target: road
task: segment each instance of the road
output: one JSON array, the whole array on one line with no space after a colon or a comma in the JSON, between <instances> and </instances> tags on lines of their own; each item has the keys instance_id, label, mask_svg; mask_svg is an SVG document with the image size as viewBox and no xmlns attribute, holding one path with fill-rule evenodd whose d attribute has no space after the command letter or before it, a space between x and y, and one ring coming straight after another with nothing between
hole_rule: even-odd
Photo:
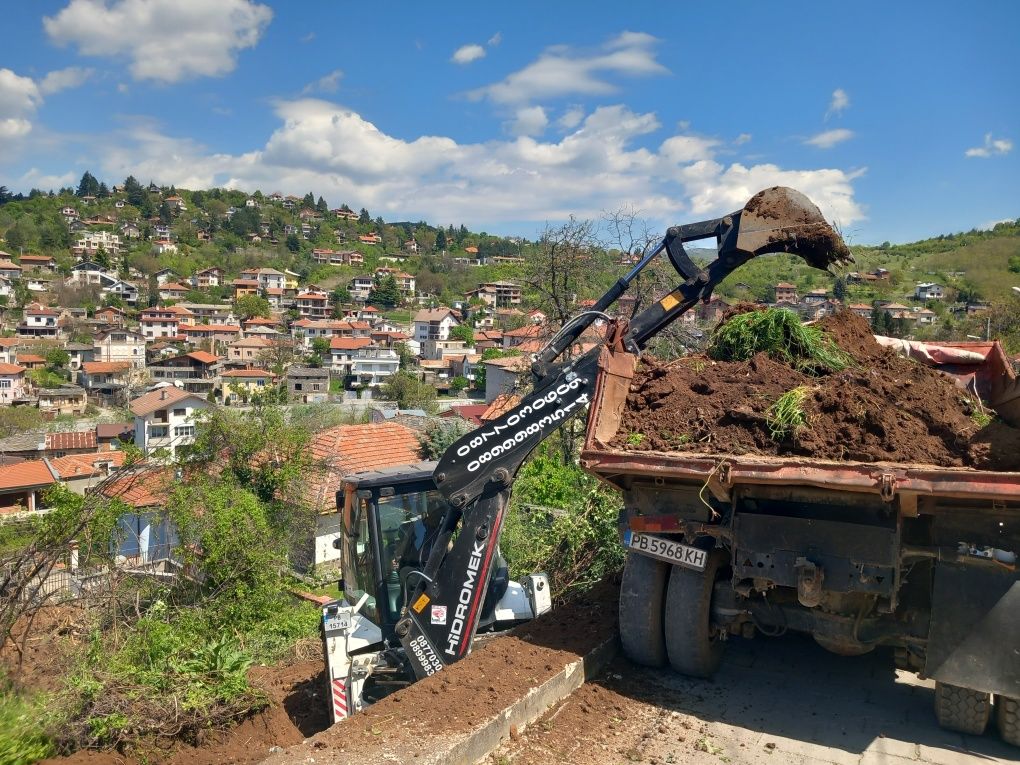
<instances>
[{"instance_id":1,"label":"road","mask_svg":"<svg viewBox=\"0 0 1020 765\"><path fill-rule=\"evenodd\" d=\"M684 678L668 671L638 668L619 658L602 677L584 686L488 758L489 765L545 765L552 762L588 765L639 762L654 764L679 763L695 765L806 765L810 763L834 763L838 765L907 765L912 762L939 765L987 765L1020 762L1020 751L1001 742L992 723L983 737L965 736L938 729L932 708L933 684L892 668L892 655L882 650L866 656L849 658L831 655L803 636L787 636L777 639L734 640L729 646L723 667L712 682Z\"/></svg>"}]
</instances>

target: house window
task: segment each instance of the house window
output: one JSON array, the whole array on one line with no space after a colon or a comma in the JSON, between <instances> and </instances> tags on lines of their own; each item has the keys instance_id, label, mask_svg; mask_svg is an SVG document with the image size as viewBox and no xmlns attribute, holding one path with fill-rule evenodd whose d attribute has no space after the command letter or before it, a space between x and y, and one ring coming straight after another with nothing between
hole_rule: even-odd
<instances>
[{"instance_id":1,"label":"house window","mask_svg":"<svg viewBox=\"0 0 1020 765\"><path fill-rule=\"evenodd\" d=\"M2 379L0 382L0 389L8 389L12 387L12 381L8 379Z\"/></svg>"},{"instance_id":2,"label":"house window","mask_svg":"<svg viewBox=\"0 0 1020 765\"><path fill-rule=\"evenodd\" d=\"M302 384L300 383L295 383L294 386L294 390L297 391L301 391L302 389Z\"/></svg>"},{"instance_id":3,"label":"house window","mask_svg":"<svg viewBox=\"0 0 1020 765\"><path fill-rule=\"evenodd\" d=\"M176 417L185 417L187 412L185 408L175 408L173 411L173 415Z\"/></svg>"},{"instance_id":4,"label":"house window","mask_svg":"<svg viewBox=\"0 0 1020 765\"><path fill-rule=\"evenodd\" d=\"M314 382L312 387L313 391L319 391L320 389L320 384Z\"/></svg>"},{"instance_id":5,"label":"house window","mask_svg":"<svg viewBox=\"0 0 1020 765\"><path fill-rule=\"evenodd\" d=\"M174 431L174 437L191 437L195 435L195 425L185 425L183 426L175 426Z\"/></svg>"}]
</instances>

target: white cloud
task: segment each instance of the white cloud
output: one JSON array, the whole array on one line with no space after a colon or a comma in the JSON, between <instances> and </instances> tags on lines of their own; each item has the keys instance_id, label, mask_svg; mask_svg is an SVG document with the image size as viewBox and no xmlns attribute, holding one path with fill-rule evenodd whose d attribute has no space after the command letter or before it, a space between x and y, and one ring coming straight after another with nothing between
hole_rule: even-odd
<instances>
[{"instance_id":1,"label":"white cloud","mask_svg":"<svg viewBox=\"0 0 1020 765\"><path fill-rule=\"evenodd\" d=\"M324 92L335 93L338 88L340 79L345 75L342 70L336 69L304 87L301 93L306 94L314 92Z\"/></svg>"},{"instance_id":2,"label":"white cloud","mask_svg":"<svg viewBox=\"0 0 1020 765\"><path fill-rule=\"evenodd\" d=\"M239 51L255 46L273 16L268 6L244 0L115 0L73 0L57 14L42 20L50 40L59 45L75 45L82 55L125 57L129 60L129 69L135 79L173 83L201 76L222 76L234 70Z\"/></svg>"},{"instance_id":3,"label":"white cloud","mask_svg":"<svg viewBox=\"0 0 1020 765\"><path fill-rule=\"evenodd\" d=\"M484 48L480 45L476 44L467 44L457 49L451 57L452 62L463 65L485 57L486 53Z\"/></svg>"},{"instance_id":4,"label":"white cloud","mask_svg":"<svg viewBox=\"0 0 1020 765\"><path fill-rule=\"evenodd\" d=\"M15 187L20 189L37 188L44 190L54 190L75 184L79 177L72 171L59 175L44 174L34 167L25 173L17 180Z\"/></svg>"},{"instance_id":5,"label":"white cloud","mask_svg":"<svg viewBox=\"0 0 1020 765\"><path fill-rule=\"evenodd\" d=\"M828 120L830 116L840 116L850 105L850 100L846 91L841 88L837 88L832 93L828 109L825 115L825 119Z\"/></svg>"},{"instance_id":6,"label":"white cloud","mask_svg":"<svg viewBox=\"0 0 1020 765\"><path fill-rule=\"evenodd\" d=\"M546 128L549 122L547 114L540 105L518 109L513 120L505 124L507 131L513 135L521 136L525 135L532 136L541 134Z\"/></svg>"},{"instance_id":7,"label":"white cloud","mask_svg":"<svg viewBox=\"0 0 1020 765\"><path fill-rule=\"evenodd\" d=\"M502 41L502 37L501 32L498 31L488 39L487 44L490 47L494 47L499 45Z\"/></svg>"},{"instance_id":8,"label":"white cloud","mask_svg":"<svg viewBox=\"0 0 1020 765\"><path fill-rule=\"evenodd\" d=\"M585 117L585 110L578 105L567 110L559 119L557 123L559 127L565 130L571 130L579 125Z\"/></svg>"},{"instance_id":9,"label":"white cloud","mask_svg":"<svg viewBox=\"0 0 1020 765\"><path fill-rule=\"evenodd\" d=\"M982 146L970 148L965 151L965 157L971 157L986 158L996 155L1003 155L1009 153L1013 148L1013 143L1010 139L1002 138L994 139L991 133L985 133L984 142Z\"/></svg>"},{"instance_id":10,"label":"white cloud","mask_svg":"<svg viewBox=\"0 0 1020 765\"><path fill-rule=\"evenodd\" d=\"M752 135L749 133L740 133L733 142L737 146L747 143L752 140Z\"/></svg>"},{"instance_id":11,"label":"white cloud","mask_svg":"<svg viewBox=\"0 0 1020 765\"><path fill-rule=\"evenodd\" d=\"M40 92L46 96L63 90L78 87L85 83L94 73L94 68L69 67L64 69L53 71L47 74L39 84Z\"/></svg>"},{"instance_id":12,"label":"white cloud","mask_svg":"<svg viewBox=\"0 0 1020 765\"><path fill-rule=\"evenodd\" d=\"M31 78L18 75L10 69L2 68L0 72L0 139L11 139L23 136L30 132L32 128L31 118L43 100L39 87Z\"/></svg>"},{"instance_id":13,"label":"white cloud","mask_svg":"<svg viewBox=\"0 0 1020 765\"><path fill-rule=\"evenodd\" d=\"M830 216L847 225L864 217L854 197L853 181L859 174L836 169L793 169L770 165L723 164L712 157L719 139L675 133L648 144L649 136L662 128L655 114L634 112L621 105L599 107L582 119L570 133L548 141L525 135L476 143L461 143L444 136L421 136L411 140L392 137L352 110L320 99L299 99L275 104L279 125L262 148L242 154L213 154L194 142L162 135L153 124L139 120L89 148L105 178L129 175L196 189L216 185L250 190L257 188L304 194L309 188L334 203L346 202L384 216L490 225L561 220L572 214L595 218L601 211L629 205L663 226L727 213L741 207L756 191L771 185L786 184L804 191Z\"/></svg>"},{"instance_id":14,"label":"white cloud","mask_svg":"<svg viewBox=\"0 0 1020 765\"><path fill-rule=\"evenodd\" d=\"M644 76L669 73L667 69L656 60L655 48L659 40L645 33L624 32L605 43L595 52L580 52L567 46L555 46L542 53L536 61L509 75L501 81L467 93L472 100L488 99L499 104L520 104L574 94L591 95L602 95L615 92L617 87L605 79L605 75Z\"/></svg>"},{"instance_id":15,"label":"white cloud","mask_svg":"<svg viewBox=\"0 0 1020 765\"><path fill-rule=\"evenodd\" d=\"M821 132L805 140L803 143L823 149L827 149L852 138L854 135L853 131L842 128Z\"/></svg>"}]
</instances>

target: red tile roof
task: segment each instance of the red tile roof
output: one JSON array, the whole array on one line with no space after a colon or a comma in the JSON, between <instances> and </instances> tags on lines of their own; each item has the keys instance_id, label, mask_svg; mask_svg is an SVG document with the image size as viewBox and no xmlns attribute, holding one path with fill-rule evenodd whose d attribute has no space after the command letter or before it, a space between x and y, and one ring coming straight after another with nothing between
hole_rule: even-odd
<instances>
[{"instance_id":1,"label":"red tile roof","mask_svg":"<svg viewBox=\"0 0 1020 765\"><path fill-rule=\"evenodd\" d=\"M481 426L482 422L481 416L489 409L489 405L479 404L477 405L469 405L453 406L448 410L439 416L446 417L459 416L475 425Z\"/></svg>"},{"instance_id":2,"label":"red tile roof","mask_svg":"<svg viewBox=\"0 0 1020 765\"><path fill-rule=\"evenodd\" d=\"M34 354L17 354L17 361L29 364L44 364L46 361L44 357Z\"/></svg>"},{"instance_id":3,"label":"red tile roof","mask_svg":"<svg viewBox=\"0 0 1020 765\"><path fill-rule=\"evenodd\" d=\"M20 374L26 371L26 368L16 364L4 363L0 363L0 375L15 375Z\"/></svg>"},{"instance_id":4,"label":"red tile roof","mask_svg":"<svg viewBox=\"0 0 1020 765\"><path fill-rule=\"evenodd\" d=\"M493 420L501 416L515 406L521 401L521 397L510 393L504 393L496 397L481 416L482 421L488 421Z\"/></svg>"},{"instance_id":5,"label":"red tile roof","mask_svg":"<svg viewBox=\"0 0 1020 765\"><path fill-rule=\"evenodd\" d=\"M117 438L123 434L132 435L134 430L133 423L128 422L126 423L101 423L96 425L96 429L97 439L101 440Z\"/></svg>"},{"instance_id":6,"label":"red tile roof","mask_svg":"<svg viewBox=\"0 0 1020 765\"><path fill-rule=\"evenodd\" d=\"M110 450L110 451L71 455L52 459L51 464L62 480L66 479L98 474L104 472L99 463L111 463L112 468L119 468L123 466L126 455L124 451L118 450Z\"/></svg>"},{"instance_id":7,"label":"red tile roof","mask_svg":"<svg viewBox=\"0 0 1020 765\"><path fill-rule=\"evenodd\" d=\"M96 374L112 374L128 370L131 366L129 362L83 362L82 367L84 371L87 375Z\"/></svg>"},{"instance_id":8,"label":"red tile roof","mask_svg":"<svg viewBox=\"0 0 1020 765\"><path fill-rule=\"evenodd\" d=\"M235 334L240 333L241 329L238 325L185 325L180 327L180 332L185 333L216 332Z\"/></svg>"},{"instance_id":9,"label":"red tile roof","mask_svg":"<svg viewBox=\"0 0 1020 765\"><path fill-rule=\"evenodd\" d=\"M0 466L0 491L7 490L25 489L35 487L48 486L57 482L46 460L29 460L18 464Z\"/></svg>"},{"instance_id":10,"label":"red tile roof","mask_svg":"<svg viewBox=\"0 0 1020 765\"><path fill-rule=\"evenodd\" d=\"M98 442L95 430L87 431L74 431L50 433L45 433L45 449L50 450L87 449L98 449Z\"/></svg>"},{"instance_id":11,"label":"red tile roof","mask_svg":"<svg viewBox=\"0 0 1020 765\"><path fill-rule=\"evenodd\" d=\"M159 507L164 501L173 484L173 472L166 468L143 468L133 471L128 475L105 484L100 491L105 496L118 499L135 508Z\"/></svg>"},{"instance_id":12,"label":"red tile roof","mask_svg":"<svg viewBox=\"0 0 1020 765\"><path fill-rule=\"evenodd\" d=\"M220 361L220 357L205 351L193 351L184 355L205 364L211 364Z\"/></svg>"},{"instance_id":13,"label":"red tile roof","mask_svg":"<svg viewBox=\"0 0 1020 765\"><path fill-rule=\"evenodd\" d=\"M395 423L378 423L378 424L344 425L326 429L315 436L310 445L312 459L317 468L309 480L306 498L312 506L322 512L335 511L335 493L339 489L343 477L352 473L392 466L415 463L421 460L419 438L414 430Z\"/></svg>"},{"instance_id":14,"label":"red tile roof","mask_svg":"<svg viewBox=\"0 0 1020 765\"><path fill-rule=\"evenodd\" d=\"M330 350L354 350L373 345L373 340L369 338L339 337L332 337L330 341Z\"/></svg>"},{"instance_id":15,"label":"red tile roof","mask_svg":"<svg viewBox=\"0 0 1020 765\"><path fill-rule=\"evenodd\" d=\"M170 406L187 398L193 398L201 400L199 396L179 388L171 386L166 386L146 394L130 402L130 408L136 416L144 416L150 413Z\"/></svg>"}]
</instances>

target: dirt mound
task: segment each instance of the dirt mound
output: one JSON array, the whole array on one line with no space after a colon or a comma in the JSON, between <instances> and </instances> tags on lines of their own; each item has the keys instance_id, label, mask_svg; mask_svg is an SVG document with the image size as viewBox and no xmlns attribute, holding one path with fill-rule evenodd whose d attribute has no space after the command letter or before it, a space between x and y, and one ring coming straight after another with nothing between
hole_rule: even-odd
<instances>
[{"instance_id":1,"label":"dirt mound","mask_svg":"<svg viewBox=\"0 0 1020 765\"><path fill-rule=\"evenodd\" d=\"M374 754L393 746L424 746L438 736L466 731L496 715L521 696L521 689L536 687L550 678L570 663L612 637L616 631L618 582L606 581L536 620L516 628L511 634L477 645L469 657L432 676L392 694L365 711L315 736L312 740L270 759L272 763L304 762L309 755L322 762L343 761L375 761Z\"/></svg>"},{"instance_id":2,"label":"dirt mound","mask_svg":"<svg viewBox=\"0 0 1020 765\"><path fill-rule=\"evenodd\" d=\"M43 765L147 765L151 763L166 763L174 765L217 765L224 763L243 765L260 762L270 755L273 747L287 747L298 743L330 726L323 661L311 660L280 667L257 667L250 670L250 678L254 686L263 689L271 701L268 708L223 733L211 733L195 747L178 743L165 750L157 749L124 755L114 751L81 751L69 756L45 760Z\"/></svg>"},{"instance_id":3,"label":"dirt mound","mask_svg":"<svg viewBox=\"0 0 1020 765\"><path fill-rule=\"evenodd\" d=\"M611 447L622 449L723 454L750 454L804 456L842 461L907 463L1003 470L1020 470L1020 432L998 423L980 429L971 417L975 405L949 378L936 370L899 356L875 343L868 323L847 311L819 322L840 348L851 354L858 363L843 371L815 378L760 354L746 362L716 362L699 355L663 365L649 358L633 380L621 424ZM781 395L799 386L808 389L803 404L808 424L774 441L768 411Z\"/></svg>"}]
</instances>

